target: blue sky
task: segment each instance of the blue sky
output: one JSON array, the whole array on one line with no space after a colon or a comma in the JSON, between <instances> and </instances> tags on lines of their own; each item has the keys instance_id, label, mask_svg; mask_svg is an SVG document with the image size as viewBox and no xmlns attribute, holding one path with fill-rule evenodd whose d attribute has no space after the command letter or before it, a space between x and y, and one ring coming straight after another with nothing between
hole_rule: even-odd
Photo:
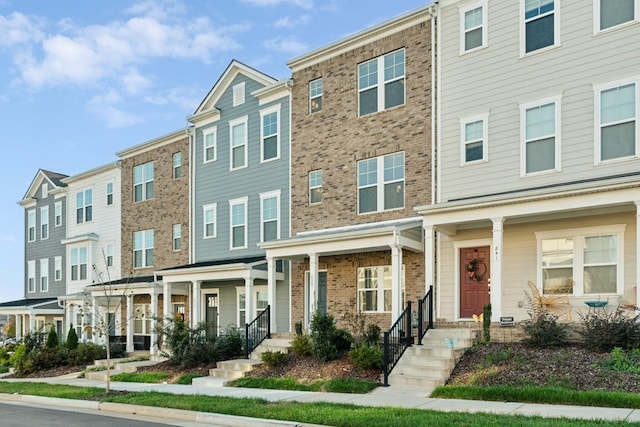
<instances>
[{"instance_id":1,"label":"blue sky","mask_svg":"<svg viewBox=\"0 0 640 427\"><path fill-rule=\"evenodd\" d=\"M192 0L84 1L0 0L0 141L4 154L4 167L0 169L0 181L4 183L0 198L0 302L23 298L24 264L24 227L23 210L17 203L23 196L39 168L73 175L116 160L115 153L186 126L186 117L193 112L231 60L236 59L278 79L289 77L288 60L371 26L427 4L429 0L240 0Z\"/></svg>"}]
</instances>

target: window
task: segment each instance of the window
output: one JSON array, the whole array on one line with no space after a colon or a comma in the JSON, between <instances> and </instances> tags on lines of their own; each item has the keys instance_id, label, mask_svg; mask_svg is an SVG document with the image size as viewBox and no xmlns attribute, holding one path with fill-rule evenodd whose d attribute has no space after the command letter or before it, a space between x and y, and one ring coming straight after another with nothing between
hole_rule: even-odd
<instances>
[{"instance_id":1,"label":"window","mask_svg":"<svg viewBox=\"0 0 640 427\"><path fill-rule=\"evenodd\" d=\"M279 106L260 112L262 126L261 127L261 157L262 161L266 161L279 158L279 118L280 106Z\"/></svg>"},{"instance_id":2,"label":"window","mask_svg":"<svg viewBox=\"0 0 640 427\"><path fill-rule=\"evenodd\" d=\"M463 53L474 50L479 48L486 47L486 39L487 35L486 28L486 1L481 3L476 3L460 10L461 28L461 53Z\"/></svg>"},{"instance_id":3,"label":"window","mask_svg":"<svg viewBox=\"0 0 640 427\"><path fill-rule=\"evenodd\" d=\"M637 155L638 128L637 117L637 82L627 82L620 85L596 88L596 108L598 125L599 129L596 129L596 162L632 157Z\"/></svg>"},{"instance_id":4,"label":"window","mask_svg":"<svg viewBox=\"0 0 640 427\"><path fill-rule=\"evenodd\" d=\"M230 167L231 170L242 168L247 166L247 116L241 119L229 121L230 129L231 148Z\"/></svg>"},{"instance_id":5,"label":"window","mask_svg":"<svg viewBox=\"0 0 640 427\"><path fill-rule=\"evenodd\" d=\"M54 223L55 227L58 227L62 225L62 202L56 202L54 205Z\"/></svg>"},{"instance_id":6,"label":"window","mask_svg":"<svg viewBox=\"0 0 640 427\"><path fill-rule=\"evenodd\" d=\"M35 284L36 278L36 269L35 260L29 260L27 263L27 276L28 292L33 294L36 290L35 286L37 285Z\"/></svg>"},{"instance_id":7,"label":"window","mask_svg":"<svg viewBox=\"0 0 640 427\"><path fill-rule=\"evenodd\" d=\"M83 280L87 279L87 247L82 247L80 248L71 248L71 281Z\"/></svg>"},{"instance_id":8,"label":"window","mask_svg":"<svg viewBox=\"0 0 640 427\"><path fill-rule=\"evenodd\" d=\"M358 164L358 214L401 208L404 207L404 152L397 153L361 161Z\"/></svg>"},{"instance_id":9,"label":"window","mask_svg":"<svg viewBox=\"0 0 640 427\"><path fill-rule=\"evenodd\" d=\"M265 242L278 239L280 238L279 216L280 194L280 190L277 191L260 194L261 210L261 241Z\"/></svg>"},{"instance_id":10,"label":"window","mask_svg":"<svg viewBox=\"0 0 640 427\"><path fill-rule=\"evenodd\" d=\"M153 266L154 262L154 230L152 229L134 232L134 268L140 268Z\"/></svg>"},{"instance_id":11,"label":"window","mask_svg":"<svg viewBox=\"0 0 640 427\"><path fill-rule=\"evenodd\" d=\"M151 310L151 304L133 304L134 320L134 334L150 334L152 330L151 325L153 314Z\"/></svg>"},{"instance_id":12,"label":"window","mask_svg":"<svg viewBox=\"0 0 640 427\"><path fill-rule=\"evenodd\" d=\"M235 199L229 201L230 206L231 228L231 249L242 248L247 248L247 203L248 199L246 198Z\"/></svg>"},{"instance_id":13,"label":"window","mask_svg":"<svg viewBox=\"0 0 640 427\"><path fill-rule=\"evenodd\" d=\"M598 24L598 30L604 30L610 28L632 21L636 20L635 0L595 0L596 4L596 20Z\"/></svg>"},{"instance_id":14,"label":"window","mask_svg":"<svg viewBox=\"0 0 640 427\"><path fill-rule=\"evenodd\" d=\"M522 171L523 175L531 174L548 171L559 170L560 144L559 135L556 129L560 129L560 106L559 97L549 101L544 101L540 103L523 105L521 106L523 126Z\"/></svg>"},{"instance_id":15,"label":"window","mask_svg":"<svg viewBox=\"0 0 640 427\"><path fill-rule=\"evenodd\" d=\"M554 0L524 0L524 53L528 53L557 44L556 39L556 29L555 4Z\"/></svg>"},{"instance_id":16,"label":"window","mask_svg":"<svg viewBox=\"0 0 640 427\"><path fill-rule=\"evenodd\" d=\"M32 242L36 240L36 211L34 210L29 210L27 213L28 235L28 242Z\"/></svg>"},{"instance_id":17,"label":"window","mask_svg":"<svg viewBox=\"0 0 640 427\"><path fill-rule=\"evenodd\" d=\"M310 104L309 109L310 109L310 113L314 113L322 111L323 97L323 86L322 79L320 78L309 82L309 100Z\"/></svg>"},{"instance_id":18,"label":"window","mask_svg":"<svg viewBox=\"0 0 640 427\"><path fill-rule=\"evenodd\" d=\"M48 292L49 280L48 282L49 268L49 260L47 259L41 259L40 262L40 292Z\"/></svg>"},{"instance_id":19,"label":"window","mask_svg":"<svg viewBox=\"0 0 640 427\"><path fill-rule=\"evenodd\" d=\"M246 287L236 287L237 299L238 327L244 327L248 320L254 320L252 319L248 319L246 301ZM254 286L254 307L257 313L258 314L265 310L268 305L268 294L265 286Z\"/></svg>"},{"instance_id":20,"label":"window","mask_svg":"<svg viewBox=\"0 0 640 427\"><path fill-rule=\"evenodd\" d=\"M177 251L181 250L181 224L173 224L172 233L172 246L174 251Z\"/></svg>"},{"instance_id":21,"label":"window","mask_svg":"<svg viewBox=\"0 0 640 427\"><path fill-rule=\"evenodd\" d=\"M243 82L237 84L233 86L233 106L242 105L245 101L245 83Z\"/></svg>"},{"instance_id":22,"label":"window","mask_svg":"<svg viewBox=\"0 0 640 427\"><path fill-rule=\"evenodd\" d=\"M539 260L542 288L545 294L559 293L579 296L586 295L621 294L623 290L622 273L624 224L606 227L600 227L536 233L539 250Z\"/></svg>"},{"instance_id":23,"label":"window","mask_svg":"<svg viewBox=\"0 0 640 427\"><path fill-rule=\"evenodd\" d=\"M215 161L217 156L216 151L217 136L216 135L216 127L214 127L203 131L203 162L205 163Z\"/></svg>"},{"instance_id":24,"label":"window","mask_svg":"<svg viewBox=\"0 0 640 427\"><path fill-rule=\"evenodd\" d=\"M46 199L48 196L48 183L43 183L41 187L41 197L42 199Z\"/></svg>"},{"instance_id":25,"label":"window","mask_svg":"<svg viewBox=\"0 0 640 427\"><path fill-rule=\"evenodd\" d=\"M54 280L57 281L61 281L62 279L62 257L57 255L54 259Z\"/></svg>"},{"instance_id":26,"label":"window","mask_svg":"<svg viewBox=\"0 0 640 427\"><path fill-rule=\"evenodd\" d=\"M105 246L105 255L104 253L106 267L113 267L114 263L114 246L111 242Z\"/></svg>"},{"instance_id":27,"label":"window","mask_svg":"<svg viewBox=\"0 0 640 427\"><path fill-rule=\"evenodd\" d=\"M359 112L359 115L362 116L394 107L399 105L403 105L405 101L405 91L404 87L405 75L405 53L404 48L383 56L376 58L358 65Z\"/></svg>"},{"instance_id":28,"label":"window","mask_svg":"<svg viewBox=\"0 0 640 427\"><path fill-rule=\"evenodd\" d=\"M108 182L106 185L106 203L108 206L113 205L114 201L113 186L113 182Z\"/></svg>"},{"instance_id":29,"label":"window","mask_svg":"<svg viewBox=\"0 0 640 427\"><path fill-rule=\"evenodd\" d=\"M461 164L473 163L487 160L487 115L461 121L462 148L461 157Z\"/></svg>"},{"instance_id":30,"label":"window","mask_svg":"<svg viewBox=\"0 0 640 427\"><path fill-rule=\"evenodd\" d=\"M390 312L392 300L392 275L390 266L378 266L374 267L360 267L357 271L358 295L358 307L360 312Z\"/></svg>"},{"instance_id":31,"label":"window","mask_svg":"<svg viewBox=\"0 0 640 427\"><path fill-rule=\"evenodd\" d=\"M138 202L151 199L154 197L154 165L152 161L144 164L134 167L134 202Z\"/></svg>"},{"instance_id":32,"label":"window","mask_svg":"<svg viewBox=\"0 0 640 427\"><path fill-rule=\"evenodd\" d=\"M309 172L309 203L311 204L320 203L322 200L322 170L318 170Z\"/></svg>"},{"instance_id":33,"label":"window","mask_svg":"<svg viewBox=\"0 0 640 427\"><path fill-rule=\"evenodd\" d=\"M40 236L42 240L48 239L49 235L49 207L45 206L40 209L40 224L41 232Z\"/></svg>"},{"instance_id":34,"label":"window","mask_svg":"<svg viewBox=\"0 0 640 427\"><path fill-rule=\"evenodd\" d=\"M182 167L182 157L180 152L178 152L173 154L172 158L173 162L173 179L178 179L181 177Z\"/></svg>"},{"instance_id":35,"label":"window","mask_svg":"<svg viewBox=\"0 0 640 427\"><path fill-rule=\"evenodd\" d=\"M217 219L217 203L205 205L203 207L203 234L204 238L215 238L217 233L216 221Z\"/></svg>"},{"instance_id":36,"label":"window","mask_svg":"<svg viewBox=\"0 0 640 427\"><path fill-rule=\"evenodd\" d=\"M84 222L88 222L92 220L92 189L87 190L76 193L76 222L79 224Z\"/></svg>"}]
</instances>

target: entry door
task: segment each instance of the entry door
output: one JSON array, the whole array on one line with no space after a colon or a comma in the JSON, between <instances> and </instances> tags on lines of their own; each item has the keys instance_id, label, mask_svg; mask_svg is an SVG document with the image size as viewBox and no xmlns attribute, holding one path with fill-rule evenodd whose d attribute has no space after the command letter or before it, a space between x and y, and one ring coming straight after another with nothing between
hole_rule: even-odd
<instances>
[{"instance_id":1,"label":"entry door","mask_svg":"<svg viewBox=\"0 0 640 427\"><path fill-rule=\"evenodd\" d=\"M484 305L490 303L490 288L489 284L490 264L490 246L481 246L483 247L460 248L460 263L459 267L460 287L460 318L471 318L482 313Z\"/></svg>"},{"instance_id":2,"label":"entry door","mask_svg":"<svg viewBox=\"0 0 640 427\"><path fill-rule=\"evenodd\" d=\"M318 275L317 292L317 297L318 299L316 308L323 314L327 313L327 271L319 271ZM305 275L306 282L305 287L305 305L308 312L308 316L309 322L315 313L310 312L310 296L310 288L309 284L310 280L310 273L308 270Z\"/></svg>"},{"instance_id":3,"label":"entry door","mask_svg":"<svg viewBox=\"0 0 640 427\"><path fill-rule=\"evenodd\" d=\"M217 335L218 315L218 294L206 294L205 297L206 305L205 320L207 327L207 335L212 336Z\"/></svg>"}]
</instances>

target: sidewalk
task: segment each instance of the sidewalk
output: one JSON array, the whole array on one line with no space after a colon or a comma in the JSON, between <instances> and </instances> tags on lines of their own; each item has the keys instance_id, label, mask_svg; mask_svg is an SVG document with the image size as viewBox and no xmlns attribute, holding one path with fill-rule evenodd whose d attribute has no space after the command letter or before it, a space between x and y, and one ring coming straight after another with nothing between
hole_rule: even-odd
<instances>
[{"instance_id":1,"label":"sidewalk","mask_svg":"<svg viewBox=\"0 0 640 427\"><path fill-rule=\"evenodd\" d=\"M305 402L329 402L364 406L410 408L451 412L462 412L475 413L480 412L507 415L517 415L580 419L598 419L616 421L640 422L640 409L586 407L563 405L535 404L511 402L499 402L447 399L439 399L419 396L421 389L409 387L380 387L368 394L353 394L295 391L224 387L220 384L203 386L191 385L134 383L124 382L110 382L111 390L144 391L153 391L183 395L206 395L239 398L260 398L272 402L290 401ZM104 381L77 378L77 373L53 378L11 379L0 378L0 380L14 382L27 381L93 387L105 387ZM237 423L242 417L217 416L217 414L194 414L194 418L200 415L201 419L215 419L216 425L242 425ZM299 423L252 419L251 425L280 426L303 426ZM128 405L120 405L123 412L140 412L140 407ZM68 401L64 399L55 399L57 406L61 405L74 406L76 401ZM15 400L7 395L0 395L0 400ZM163 412L153 407L153 415L158 416ZM117 404L109 404L109 410L113 411ZM179 419L184 419L185 414L181 414ZM91 402L83 402L84 407ZM229 420L230 424L224 424L225 420ZM215 421L197 421L206 423ZM174 415L177 410L170 410Z\"/></svg>"}]
</instances>

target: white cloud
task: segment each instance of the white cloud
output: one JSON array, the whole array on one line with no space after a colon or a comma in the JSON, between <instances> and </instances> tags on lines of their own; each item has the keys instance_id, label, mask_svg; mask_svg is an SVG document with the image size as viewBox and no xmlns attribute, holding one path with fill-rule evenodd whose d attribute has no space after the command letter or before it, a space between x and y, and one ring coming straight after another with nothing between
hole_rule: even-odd
<instances>
[{"instance_id":1,"label":"white cloud","mask_svg":"<svg viewBox=\"0 0 640 427\"><path fill-rule=\"evenodd\" d=\"M131 69L129 72L121 76L120 79L122 85L124 89L128 94L135 95L143 93L152 87L153 83L150 79L142 75L135 69Z\"/></svg>"},{"instance_id":2,"label":"white cloud","mask_svg":"<svg viewBox=\"0 0 640 427\"><path fill-rule=\"evenodd\" d=\"M33 18L17 12L15 12L7 16L0 15L0 34L3 34L0 38L0 46L11 46L36 42L44 37L42 30L44 26L44 21L37 18Z\"/></svg>"},{"instance_id":3,"label":"white cloud","mask_svg":"<svg viewBox=\"0 0 640 427\"><path fill-rule=\"evenodd\" d=\"M300 15L298 18L292 18L288 16L279 19L273 24L277 28L293 28L297 26L302 26L307 24L310 20L310 15Z\"/></svg>"},{"instance_id":4,"label":"white cloud","mask_svg":"<svg viewBox=\"0 0 640 427\"><path fill-rule=\"evenodd\" d=\"M180 87L178 88L174 88L163 94L159 94L155 93L144 98L144 101L151 104L159 106L171 104L175 105L187 112L192 112L194 108L202 99L202 88L188 88Z\"/></svg>"},{"instance_id":5,"label":"white cloud","mask_svg":"<svg viewBox=\"0 0 640 427\"><path fill-rule=\"evenodd\" d=\"M299 41L289 38L277 37L269 40L266 40L264 44L267 49L271 49L290 54L298 54L309 50L307 45Z\"/></svg>"},{"instance_id":6,"label":"white cloud","mask_svg":"<svg viewBox=\"0 0 640 427\"><path fill-rule=\"evenodd\" d=\"M154 0L145 0L135 4L124 11L132 15L142 15L152 17L159 20L163 20L180 15L181 16L187 12L184 4L177 1L171 0L160 1Z\"/></svg>"},{"instance_id":7,"label":"white cloud","mask_svg":"<svg viewBox=\"0 0 640 427\"><path fill-rule=\"evenodd\" d=\"M312 9L314 4L312 0L241 0L242 2L250 4L256 6L264 7L271 6L277 6L281 4L288 4L300 7L306 9Z\"/></svg>"}]
</instances>

